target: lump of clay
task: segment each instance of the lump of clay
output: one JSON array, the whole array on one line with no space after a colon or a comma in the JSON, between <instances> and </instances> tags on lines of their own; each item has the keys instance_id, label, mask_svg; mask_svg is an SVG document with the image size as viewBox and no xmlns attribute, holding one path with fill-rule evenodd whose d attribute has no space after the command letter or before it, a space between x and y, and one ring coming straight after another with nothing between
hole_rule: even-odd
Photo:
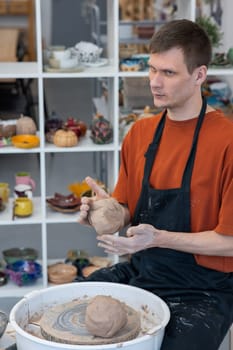
<instances>
[{"instance_id":1,"label":"lump of clay","mask_svg":"<svg viewBox=\"0 0 233 350\"><path fill-rule=\"evenodd\" d=\"M105 234L112 234L118 231L124 227L124 210L122 206L113 198L109 198L105 199L101 199L94 202L89 212L88 219L91 225L95 228L96 232L100 235Z\"/></svg>"},{"instance_id":2,"label":"lump of clay","mask_svg":"<svg viewBox=\"0 0 233 350\"><path fill-rule=\"evenodd\" d=\"M105 338L109 338L113 337L116 333L126 325L127 321L127 311L122 302L109 296L98 295L91 300L88 305L86 309L85 322L87 330L93 335Z\"/></svg>"}]
</instances>

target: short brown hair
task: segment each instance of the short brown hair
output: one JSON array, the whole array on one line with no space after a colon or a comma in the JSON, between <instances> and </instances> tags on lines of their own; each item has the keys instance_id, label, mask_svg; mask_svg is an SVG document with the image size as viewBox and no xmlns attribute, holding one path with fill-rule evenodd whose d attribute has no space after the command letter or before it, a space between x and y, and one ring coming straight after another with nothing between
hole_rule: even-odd
<instances>
[{"instance_id":1,"label":"short brown hair","mask_svg":"<svg viewBox=\"0 0 233 350\"><path fill-rule=\"evenodd\" d=\"M183 19L179 20L174 20L169 22L164 25L156 32L154 34L151 39L149 48L151 53L157 53L164 52L175 47L182 49L184 55L184 59L189 73L191 74L194 69L202 65L208 66L211 60L212 54L212 49L210 40L205 30L201 28L198 24L190 20Z\"/></svg>"}]
</instances>

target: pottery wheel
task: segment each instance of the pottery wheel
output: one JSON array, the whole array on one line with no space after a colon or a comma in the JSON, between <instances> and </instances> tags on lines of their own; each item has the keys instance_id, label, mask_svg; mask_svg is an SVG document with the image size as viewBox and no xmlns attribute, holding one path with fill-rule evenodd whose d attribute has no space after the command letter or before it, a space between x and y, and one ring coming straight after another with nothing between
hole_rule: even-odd
<instances>
[{"instance_id":1,"label":"pottery wheel","mask_svg":"<svg viewBox=\"0 0 233 350\"><path fill-rule=\"evenodd\" d=\"M140 328L140 316L135 310L128 306L126 306L128 318L127 324L112 338L103 338L91 335L87 330L85 326L85 314L87 305L89 300L85 299L86 300L76 300L68 303L57 305L45 311L40 321L41 333L45 339L61 343L77 345L93 345L117 343L134 339L139 334Z\"/></svg>"}]
</instances>

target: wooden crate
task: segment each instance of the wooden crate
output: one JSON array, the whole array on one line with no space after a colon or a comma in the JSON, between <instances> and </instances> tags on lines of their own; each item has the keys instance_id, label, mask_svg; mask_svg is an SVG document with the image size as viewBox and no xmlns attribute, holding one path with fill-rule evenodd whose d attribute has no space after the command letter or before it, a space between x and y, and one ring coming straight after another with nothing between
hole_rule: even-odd
<instances>
[{"instance_id":1,"label":"wooden crate","mask_svg":"<svg viewBox=\"0 0 233 350\"><path fill-rule=\"evenodd\" d=\"M27 14L29 13L30 7L29 8L30 5L28 0L10 0L9 2L9 6L8 8L9 14L17 15L18 14L20 15Z\"/></svg>"},{"instance_id":2,"label":"wooden crate","mask_svg":"<svg viewBox=\"0 0 233 350\"><path fill-rule=\"evenodd\" d=\"M6 0L0 0L0 16L2 14L6 14L7 12L7 4Z\"/></svg>"}]
</instances>

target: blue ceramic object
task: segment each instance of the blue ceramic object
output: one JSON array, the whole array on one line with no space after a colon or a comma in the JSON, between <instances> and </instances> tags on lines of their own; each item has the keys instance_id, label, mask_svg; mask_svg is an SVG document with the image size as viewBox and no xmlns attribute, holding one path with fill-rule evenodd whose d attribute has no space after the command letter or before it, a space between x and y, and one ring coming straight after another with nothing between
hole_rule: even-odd
<instances>
[{"instance_id":1,"label":"blue ceramic object","mask_svg":"<svg viewBox=\"0 0 233 350\"><path fill-rule=\"evenodd\" d=\"M7 265L5 271L9 276L11 280L17 284L19 286L30 284L34 282L40 277L42 276L42 267L39 263L31 261L26 261L23 260L10 264Z\"/></svg>"}]
</instances>

